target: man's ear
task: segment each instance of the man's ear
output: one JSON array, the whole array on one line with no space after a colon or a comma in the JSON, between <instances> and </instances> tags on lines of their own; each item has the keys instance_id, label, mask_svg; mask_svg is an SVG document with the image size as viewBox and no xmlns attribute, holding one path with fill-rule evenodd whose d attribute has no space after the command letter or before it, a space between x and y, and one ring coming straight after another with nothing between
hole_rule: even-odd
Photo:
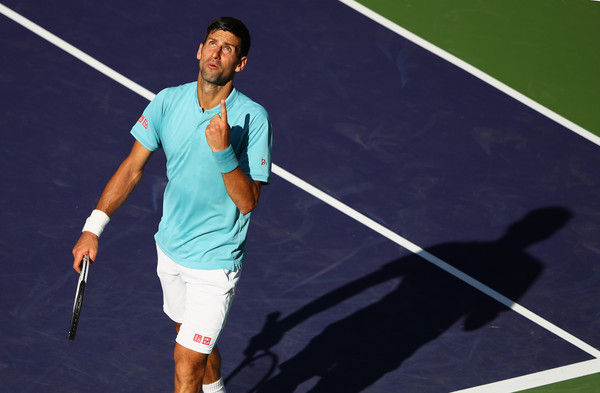
<instances>
[{"instance_id":1,"label":"man's ear","mask_svg":"<svg viewBox=\"0 0 600 393\"><path fill-rule=\"evenodd\" d=\"M197 59L200 60L201 58L201 52L203 47L203 43L202 42L199 46L199 48L197 54Z\"/></svg>"},{"instance_id":2,"label":"man's ear","mask_svg":"<svg viewBox=\"0 0 600 393\"><path fill-rule=\"evenodd\" d=\"M236 72L240 72L241 71L245 68L247 61L247 57L245 56L241 58L238 64L235 69Z\"/></svg>"}]
</instances>

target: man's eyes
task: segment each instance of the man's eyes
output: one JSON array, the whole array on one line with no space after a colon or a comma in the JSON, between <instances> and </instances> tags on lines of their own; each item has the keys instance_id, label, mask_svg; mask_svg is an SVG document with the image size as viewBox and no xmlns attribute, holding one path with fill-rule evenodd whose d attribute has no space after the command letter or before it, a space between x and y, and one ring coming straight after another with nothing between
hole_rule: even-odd
<instances>
[{"instance_id":1,"label":"man's eyes","mask_svg":"<svg viewBox=\"0 0 600 393\"><path fill-rule=\"evenodd\" d=\"M233 48L230 46L224 46L223 49L223 51L227 53L231 53L233 52ZM211 47L216 47L217 45L218 44L214 41L209 41L208 45Z\"/></svg>"}]
</instances>

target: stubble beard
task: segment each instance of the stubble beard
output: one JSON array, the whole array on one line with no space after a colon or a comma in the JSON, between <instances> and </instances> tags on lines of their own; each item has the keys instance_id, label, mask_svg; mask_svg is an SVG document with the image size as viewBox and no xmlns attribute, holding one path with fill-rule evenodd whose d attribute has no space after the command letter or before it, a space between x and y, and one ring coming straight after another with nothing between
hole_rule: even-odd
<instances>
[{"instance_id":1,"label":"stubble beard","mask_svg":"<svg viewBox=\"0 0 600 393\"><path fill-rule=\"evenodd\" d=\"M222 70L210 70L205 64L200 70L200 74L203 81L213 85L219 86L223 86L233 79L232 73L227 73Z\"/></svg>"}]
</instances>

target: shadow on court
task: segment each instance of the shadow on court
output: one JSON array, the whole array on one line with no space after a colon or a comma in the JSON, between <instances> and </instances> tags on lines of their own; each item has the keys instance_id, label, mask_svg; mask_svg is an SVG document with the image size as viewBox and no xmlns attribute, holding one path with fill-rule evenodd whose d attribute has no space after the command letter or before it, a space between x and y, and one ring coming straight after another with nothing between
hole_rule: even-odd
<instances>
[{"instance_id":1,"label":"shadow on court","mask_svg":"<svg viewBox=\"0 0 600 393\"><path fill-rule=\"evenodd\" d=\"M380 300L328 326L293 357L279 365L279 373L259 385L258 393L280 393L293 392L302 383L314 377L320 377L310 392L360 392L388 373L397 369L422 346L438 337L459 320L464 331L472 331L483 327L508 308L417 256L413 255L390 262L377 271L338 288L320 297L281 320L278 313L270 314L262 331L252 338L245 353L248 357L272 347L285 337L286 332L309 318L330 308L382 282L403 277L397 287ZM517 222L511 225L500 239L488 242L468 242L440 244L429 248L429 252L514 301L520 298L542 273L543 264L526 252L527 247L548 238L565 225L572 215L569 211L561 207L549 207L533 211Z\"/></svg>"}]
</instances>

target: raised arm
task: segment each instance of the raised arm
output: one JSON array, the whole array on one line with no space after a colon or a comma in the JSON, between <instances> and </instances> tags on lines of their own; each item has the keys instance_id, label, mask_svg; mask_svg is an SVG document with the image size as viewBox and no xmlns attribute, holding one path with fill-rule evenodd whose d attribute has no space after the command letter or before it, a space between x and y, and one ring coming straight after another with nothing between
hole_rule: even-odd
<instances>
[{"instance_id":1,"label":"raised arm","mask_svg":"<svg viewBox=\"0 0 600 393\"><path fill-rule=\"evenodd\" d=\"M221 172L224 180L225 186L230 197L242 214L246 214L250 212L257 206L260 195L261 182L250 179L237 165L237 160L233 151L230 145L230 127L227 121L227 113L225 101L221 100L221 113L212 118L210 123L206 130L207 141L211 149L216 156L219 163L222 168Z\"/></svg>"},{"instance_id":2,"label":"raised arm","mask_svg":"<svg viewBox=\"0 0 600 393\"><path fill-rule=\"evenodd\" d=\"M142 176L144 167L153 153L136 141L131 151L108 182L104 189L96 208L110 217L125 201L139 182ZM92 232L84 231L81 235L72 252L74 257L73 267L79 274L81 260L86 253L93 262L96 258L98 249L98 236Z\"/></svg>"},{"instance_id":3,"label":"raised arm","mask_svg":"<svg viewBox=\"0 0 600 393\"><path fill-rule=\"evenodd\" d=\"M236 205L242 214L247 214L253 210L257 206L260 195L261 182L249 179L243 171L238 167L232 172L222 174L228 194L232 200Z\"/></svg>"}]
</instances>

